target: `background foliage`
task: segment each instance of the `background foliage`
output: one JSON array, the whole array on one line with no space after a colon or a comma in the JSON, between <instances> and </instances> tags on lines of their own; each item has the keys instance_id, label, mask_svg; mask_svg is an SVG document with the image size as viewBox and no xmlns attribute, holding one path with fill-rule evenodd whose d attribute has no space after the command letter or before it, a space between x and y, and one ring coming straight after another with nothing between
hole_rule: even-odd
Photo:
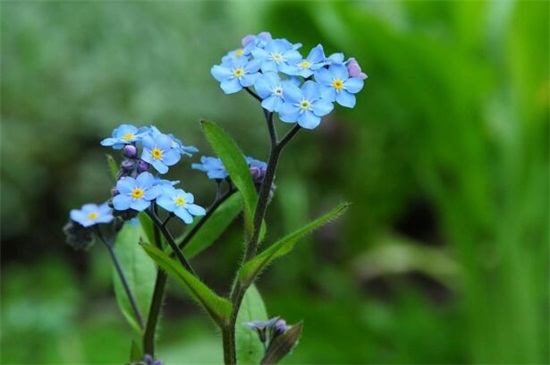
<instances>
[{"instance_id":1,"label":"background foliage","mask_svg":"<svg viewBox=\"0 0 550 365\"><path fill-rule=\"evenodd\" d=\"M301 133L284 154L277 180L278 190L268 217L272 239L292 230L344 199L354 202L349 212L335 224L321 230L263 275L259 284L270 315L282 315L292 323L304 318L304 336L288 363L548 363L548 269L549 3L544 1L473 1L198 2L1 2L2 80L1 84L2 290L1 363L116 364L129 355L131 330L117 310L110 282L111 274L107 254L99 246L84 255L65 246L61 230L70 209L89 201L100 202L108 197L110 183L100 140L120 123L153 124L210 154L198 122L201 117L223 124L248 154L266 160L267 135L257 103L246 94L224 96L208 72L226 51L235 48L243 35L268 30L275 36L304 43L304 52L321 42L327 53L342 51L357 58L369 77L353 111L340 108L315 131ZM221 361L220 338L179 289L170 292L159 338L159 357L173 364ZM240 254L238 226L224 234L223 240L194 259L203 280L224 292L228 290L227 278ZM215 193L202 175L181 164L176 174L205 206Z\"/></svg>"}]
</instances>

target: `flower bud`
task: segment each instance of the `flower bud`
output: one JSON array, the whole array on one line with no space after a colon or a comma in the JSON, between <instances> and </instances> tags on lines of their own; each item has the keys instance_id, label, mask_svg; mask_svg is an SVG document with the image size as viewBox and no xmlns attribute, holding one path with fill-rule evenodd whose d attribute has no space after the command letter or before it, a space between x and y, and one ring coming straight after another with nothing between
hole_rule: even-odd
<instances>
[{"instance_id":1,"label":"flower bud","mask_svg":"<svg viewBox=\"0 0 550 365\"><path fill-rule=\"evenodd\" d=\"M148 170L149 166L150 165L146 162L142 160L139 160L137 164L137 170L138 174L144 172Z\"/></svg>"},{"instance_id":2,"label":"flower bud","mask_svg":"<svg viewBox=\"0 0 550 365\"><path fill-rule=\"evenodd\" d=\"M123 160L121 163L121 169L122 169L124 173L130 173L134 170L135 166L135 162L131 160Z\"/></svg>"},{"instance_id":3,"label":"flower bud","mask_svg":"<svg viewBox=\"0 0 550 365\"><path fill-rule=\"evenodd\" d=\"M124 146L123 150L123 154L125 157L135 159L137 156L137 148L135 145L131 144Z\"/></svg>"},{"instance_id":4,"label":"flower bud","mask_svg":"<svg viewBox=\"0 0 550 365\"><path fill-rule=\"evenodd\" d=\"M346 66L350 77L354 77L359 78L363 80L367 78L366 74L362 72L361 68L355 58L351 58L347 61Z\"/></svg>"}]
</instances>

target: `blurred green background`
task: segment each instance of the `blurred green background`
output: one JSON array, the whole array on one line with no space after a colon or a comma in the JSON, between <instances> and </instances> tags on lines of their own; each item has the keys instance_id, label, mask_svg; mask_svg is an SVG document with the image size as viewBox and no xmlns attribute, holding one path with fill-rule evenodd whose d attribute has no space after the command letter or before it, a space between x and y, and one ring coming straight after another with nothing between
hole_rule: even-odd
<instances>
[{"instance_id":1,"label":"blurred green background","mask_svg":"<svg viewBox=\"0 0 550 365\"><path fill-rule=\"evenodd\" d=\"M108 199L110 185L101 140L123 121L143 125L152 123L196 146L205 154L212 154L200 132L200 118L215 120L231 133L248 154L266 160L268 139L259 105L245 93L225 96L208 71L228 51L237 47L243 35L265 31L304 44L303 55L320 42L328 54L341 51L356 58L369 77L353 111L338 107L315 131L300 133L284 152L277 176L278 189L269 214L268 242L346 199L354 204L343 218L299 244L295 252L264 273L259 284L271 315L281 315L290 322L305 321L304 334L297 349L284 363L418 363L549 364L549 226L549 2L515 1L151 2L1 2L2 79L1 84L1 233L2 237L1 356L2 364L118 364L128 359L130 329L117 309L111 287L108 254L99 246L84 254L67 247L61 230L71 208ZM221 340L212 326L175 285L169 292L158 340L160 357L170 364L221 363ZM240 252L238 221L221 241L193 261L204 280L224 294ZM205 206L213 199L214 187L185 162L170 172Z\"/></svg>"}]
</instances>

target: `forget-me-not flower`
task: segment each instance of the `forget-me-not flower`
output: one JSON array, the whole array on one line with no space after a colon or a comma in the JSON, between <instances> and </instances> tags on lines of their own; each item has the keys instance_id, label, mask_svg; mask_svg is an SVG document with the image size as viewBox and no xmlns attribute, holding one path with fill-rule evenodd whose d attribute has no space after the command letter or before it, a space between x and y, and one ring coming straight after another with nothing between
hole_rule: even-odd
<instances>
[{"instance_id":1,"label":"forget-me-not flower","mask_svg":"<svg viewBox=\"0 0 550 365\"><path fill-rule=\"evenodd\" d=\"M220 65L214 65L211 70L211 74L216 80L220 82L220 86L226 94L230 94L235 93L241 90L245 87L251 87L260 76L259 70L261 62L257 60L253 60L249 61L247 57L237 57L228 60Z\"/></svg>"},{"instance_id":2,"label":"forget-me-not flower","mask_svg":"<svg viewBox=\"0 0 550 365\"><path fill-rule=\"evenodd\" d=\"M305 59L298 60L294 63L289 65L285 65L281 66L281 71L289 75L300 76L306 78L310 77L314 72L322 67L327 64L322 45L320 44L313 48Z\"/></svg>"},{"instance_id":3,"label":"forget-me-not flower","mask_svg":"<svg viewBox=\"0 0 550 365\"><path fill-rule=\"evenodd\" d=\"M89 227L101 223L108 223L113 220L112 209L105 203L98 205L90 203L91 204L85 204L79 209L74 209L70 211L70 216L71 220L78 223L84 227Z\"/></svg>"},{"instance_id":4,"label":"forget-me-not flower","mask_svg":"<svg viewBox=\"0 0 550 365\"><path fill-rule=\"evenodd\" d=\"M292 123L296 122L302 127L308 129L313 129L319 125L321 117L326 115L333 110L333 104L321 97L320 85L312 81L306 81L300 90L298 86L290 85L284 89L284 101L279 110L279 116L282 122Z\"/></svg>"},{"instance_id":5,"label":"forget-me-not flower","mask_svg":"<svg viewBox=\"0 0 550 365\"><path fill-rule=\"evenodd\" d=\"M106 138L101 141L101 145L106 146L111 146L115 149L121 149L128 144L137 142L141 140L148 132L148 127L143 127L138 129L136 126L129 124L122 124L113 130L111 137Z\"/></svg>"},{"instance_id":6,"label":"forget-me-not flower","mask_svg":"<svg viewBox=\"0 0 550 365\"><path fill-rule=\"evenodd\" d=\"M296 51L295 46L285 39L275 39L266 43L265 48L256 48L251 52L254 58L261 61L261 69L263 73L270 72L276 72L280 71L280 67L284 65L288 65L289 63L293 63L302 58L302 57L298 51Z\"/></svg>"},{"instance_id":7,"label":"forget-me-not flower","mask_svg":"<svg viewBox=\"0 0 550 365\"><path fill-rule=\"evenodd\" d=\"M201 171L206 172L209 179L218 179L223 180L230 176L229 175L225 168L221 159L213 157L203 156L202 155L200 164L196 163L192 163L192 168Z\"/></svg>"},{"instance_id":8,"label":"forget-me-not flower","mask_svg":"<svg viewBox=\"0 0 550 365\"><path fill-rule=\"evenodd\" d=\"M335 101L344 107L353 108L356 102L355 93L359 92L362 88L364 83L362 79L358 77L350 77L348 70L344 64L333 64L328 68L323 68L317 71L314 76L316 81L321 85L321 90L323 97L330 101Z\"/></svg>"},{"instance_id":9,"label":"forget-me-not flower","mask_svg":"<svg viewBox=\"0 0 550 365\"><path fill-rule=\"evenodd\" d=\"M138 211L142 211L149 207L152 201L159 196L162 191L159 185L155 185L155 179L151 173L147 172L143 172L135 179L131 177L125 177L117 181L116 188L119 194L113 197L112 202L115 209L119 211L124 211L128 209L132 209Z\"/></svg>"},{"instance_id":10,"label":"forget-me-not flower","mask_svg":"<svg viewBox=\"0 0 550 365\"><path fill-rule=\"evenodd\" d=\"M272 112L277 111L283 101L283 89L289 84L299 85L300 81L296 78L292 78L282 81L277 72L269 72L262 75L256 82L254 86L256 92L262 99L261 105L265 109Z\"/></svg>"},{"instance_id":11,"label":"forget-me-not flower","mask_svg":"<svg viewBox=\"0 0 550 365\"><path fill-rule=\"evenodd\" d=\"M202 216L206 213L204 208L198 205L194 204L194 198L192 194L188 193L181 189L176 189L170 186L165 186L161 194L156 200L157 204L168 211L173 213L180 218L187 224L193 223L193 216Z\"/></svg>"},{"instance_id":12,"label":"forget-me-not flower","mask_svg":"<svg viewBox=\"0 0 550 365\"><path fill-rule=\"evenodd\" d=\"M180 152L173 147L173 138L161 133L159 134L149 134L142 139L143 151L141 157L141 159L150 164L160 173L163 174L168 171L168 166L171 166L177 163L181 157Z\"/></svg>"}]
</instances>

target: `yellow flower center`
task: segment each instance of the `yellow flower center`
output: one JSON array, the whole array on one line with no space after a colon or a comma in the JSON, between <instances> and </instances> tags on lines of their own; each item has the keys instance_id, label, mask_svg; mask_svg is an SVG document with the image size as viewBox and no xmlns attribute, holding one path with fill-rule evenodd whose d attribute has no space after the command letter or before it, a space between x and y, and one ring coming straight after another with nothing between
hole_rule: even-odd
<instances>
[{"instance_id":1,"label":"yellow flower center","mask_svg":"<svg viewBox=\"0 0 550 365\"><path fill-rule=\"evenodd\" d=\"M180 206L184 206L186 203L186 201L181 197L179 196L175 198L175 201L176 205Z\"/></svg>"},{"instance_id":2,"label":"yellow flower center","mask_svg":"<svg viewBox=\"0 0 550 365\"><path fill-rule=\"evenodd\" d=\"M94 220L98 217L98 213L96 212L92 212L88 214L88 219L90 220Z\"/></svg>"},{"instance_id":3,"label":"yellow flower center","mask_svg":"<svg viewBox=\"0 0 550 365\"><path fill-rule=\"evenodd\" d=\"M235 69L233 73L236 78L239 78L243 76L245 72L243 68L239 68Z\"/></svg>"},{"instance_id":4,"label":"yellow flower center","mask_svg":"<svg viewBox=\"0 0 550 365\"><path fill-rule=\"evenodd\" d=\"M155 160L159 160L162 159L163 155L163 151L156 147L151 150L151 155Z\"/></svg>"},{"instance_id":5,"label":"yellow flower center","mask_svg":"<svg viewBox=\"0 0 550 365\"><path fill-rule=\"evenodd\" d=\"M310 61L309 63L307 60L302 61L299 66L301 69L305 69L311 67Z\"/></svg>"},{"instance_id":6,"label":"yellow flower center","mask_svg":"<svg viewBox=\"0 0 550 365\"><path fill-rule=\"evenodd\" d=\"M283 60L283 56L280 53L276 52L274 53L272 53L272 58L275 62L279 62Z\"/></svg>"},{"instance_id":7,"label":"yellow flower center","mask_svg":"<svg viewBox=\"0 0 550 365\"><path fill-rule=\"evenodd\" d=\"M299 106L302 111L304 111L310 109L311 105L310 101L304 100L300 102Z\"/></svg>"},{"instance_id":8,"label":"yellow flower center","mask_svg":"<svg viewBox=\"0 0 550 365\"><path fill-rule=\"evenodd\" d=\"M343 81L339 79L335 79L332 84L335 89L337 90L341 90L344 86Z\"/></svg>"},{"instance_id":9,"label":"yellow flower center","mask_svg":"<svg viewBox=\"0 0 550 365\"><path fill-rule=\"evenodd\" d=\"M240 56L244 54L244 50L242 49L237 49L234 54L236 57Z\"/></svg>"},{"instance_id":10,"label":"yellow flower center","mask_svg":"<svg viewBox=\"0 0 550 365\"><path fill-rule=\"evenodd\" d=\"M121 138L127 141L128 140L133 139L135 135L132 133L128 133L126 134Z\"/></svg>"},{"instance_id":11,"label":"yellow flower center","mask_svg":"<svg viewBox=\"0 0 550 365\"><path fill-rule=\"evenodd\" d=\"M132 196L132 198L137 199L141 198L144 194L144 190L140 188L134 188L131 194Z\"/></svg>"}]
</instances>

